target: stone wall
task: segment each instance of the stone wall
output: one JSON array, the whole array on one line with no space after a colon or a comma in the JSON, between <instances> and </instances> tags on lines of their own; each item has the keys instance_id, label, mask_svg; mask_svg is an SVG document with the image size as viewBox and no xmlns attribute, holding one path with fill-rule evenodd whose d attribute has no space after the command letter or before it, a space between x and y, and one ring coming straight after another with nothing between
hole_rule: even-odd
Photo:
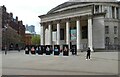
<instances>
[{"instance_id":1,"label":"stone wall","mask_svg":"<svg viewBox=\"0 0 120 77\"><path fill-rule=\"evenodd\" d=\"M104 16L96 16L98 17L94 17L93 20L93 48L98 49L104 49L105 47L105 42L104 37L105 39L104 32L105 34L104 29Z\"/></svg>"},{"instance_id":2,"label":"stone wall","mask_svg":"<svg viewBox=\"0 0 120 77\"><path fill-rule=\"evenodd\" d=\"M2 47L2 7L0 5L0 50Z\"/></svg>"}]
</instances>

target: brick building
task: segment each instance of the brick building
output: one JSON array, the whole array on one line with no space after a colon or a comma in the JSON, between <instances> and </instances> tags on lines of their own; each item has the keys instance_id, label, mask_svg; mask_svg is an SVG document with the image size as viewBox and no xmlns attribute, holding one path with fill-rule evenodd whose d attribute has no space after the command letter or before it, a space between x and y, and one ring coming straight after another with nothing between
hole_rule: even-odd
<instances>
[{"instance_id":1,"label":"brick building","mask_svg":"<svg viewBox=\"0 0 120 77\"><path fill-rule=\"evenodd\" d=\"M32 34L28 32L26 32L25 37L25 45L32 45Z\"/></svg>"},{"instance_id":2,"label":"brick building","mask_svg":"<svg viewBox=\"0 0 120 77\"><path fill-rule=\"evenodd\" d=\"M6 44L9 49L11 48L11 44L13 48L16 48L16 46L19 46L17 45L22 46L24 45L25 29L25 26L24 26L22 21L19 21L17 15L15 19L13 17L13 13L8 13L6 8L4 5L0 7L0 16L1 14L0 19L1 20L0 24L2 32L2 38L1 36L2 42L2 48L3 46L3 49Z\"/></svg>"}]
</instances>

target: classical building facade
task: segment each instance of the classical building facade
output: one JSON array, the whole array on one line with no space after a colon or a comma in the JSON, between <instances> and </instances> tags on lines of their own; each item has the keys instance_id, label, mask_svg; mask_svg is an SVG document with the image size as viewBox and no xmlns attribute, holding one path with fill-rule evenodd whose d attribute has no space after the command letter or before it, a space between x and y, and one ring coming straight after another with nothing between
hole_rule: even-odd
<instances>
[{"instance_id":1,"label":"classical building facade","mask_svg":"<svg viewBox=\"0 0 120 77\"><path fill-rule=\"evenodd\" d=\"M110 2L98 1L91 2L88 0L85 1L81 0L71 0L69 1L64 3L50 10L47 14L39 16L39 17L41 20L41 45L55 45L53 44L61 45L68 44L70 48L70 45L77 45L77 49L80 50L81 50L88 47L93 51L95 49L104 49L109 45L116 45L120 44L120 2L113 0ZM56 38L55 36L56 34ZM53 39L54 38L56 39Z\"/></svg>"}]
</instances>

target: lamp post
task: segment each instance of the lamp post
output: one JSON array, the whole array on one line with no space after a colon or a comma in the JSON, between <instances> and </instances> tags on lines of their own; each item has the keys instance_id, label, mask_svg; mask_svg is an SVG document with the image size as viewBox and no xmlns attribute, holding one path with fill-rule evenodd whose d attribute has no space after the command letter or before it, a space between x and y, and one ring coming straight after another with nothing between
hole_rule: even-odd
<instances>
[{"instance_id":1,"label":"lamp post","mask_svg":"<svg viewBox=\"0 0 120 77\"><path fill-rule=\"evenodd\" d=\"M6 37L7 33L5 32L7 32L7 28L8 24L5 25L3 30L5 34L4 33L5 37L4 35L5 43L5 56L7 53L7 38Z\"/></svg>"}]
</instances>

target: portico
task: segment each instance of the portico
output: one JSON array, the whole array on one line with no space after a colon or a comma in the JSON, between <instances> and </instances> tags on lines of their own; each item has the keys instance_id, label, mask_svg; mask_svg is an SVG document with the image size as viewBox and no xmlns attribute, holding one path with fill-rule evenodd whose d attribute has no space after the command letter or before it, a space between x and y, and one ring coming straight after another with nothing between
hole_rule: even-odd
<instances>
[{"instance_id":1,"label":"portico","mask_svg":"<svg viewBox=\"0 0 120 77\"><path fill-rule=\"evenodd\" d=\"M48 39L48 43L49 45L53 45L52 37L52 33L53 29L55 31L56 29L56 36L57 34L56 43L58 45L62 45L66 44L69 45L69 49L70 48L70 44L71 40L70 30L75 29L76 29L76 39L73 41L75 42L74 45L76 42L77 50L79 50L79 51L83 49L83 44L87 44L86 45L92 49L90 50L93 50L93 46L92 39L93 41L92 36L92 16L87 14L83 16L81 16L69 18L66 17L65 19L56 20L48 22L44 22L41 26L42 26L41 29L42 36L41 37L41 45L45 45L45 28L48 28L49 33L48 34L49 38L46 39ZM88 34L87 32L87 38L83 39L82 38L82 26L86 26L88 31L87 30ZM61 36L61 29L63 29L64 35ZM84 40L85 40L84 43L81 41ZM62 40L61 37L62 37L64 36L64 37Z\"/></svg>"},{"instance_id":2,"label":"portico","mask_svg":"<svg viewBox=\"0 0 120 77\"><path fill-rule=\"evenodd\" d=\"M93 6L90 5L86 6L81 8L81 7L76 8L79 10L77 10L73 8L64 11L52 13L49 13L45 15L39 16L41 19L41 45L46 45L45 42L45 31L47 28L48 32L47 36L50 36L47 39L48 43L46 44L51 45L62 45L66 44L69 45L69 49L71 43L75 45L76 43L77 49L78 51L82 50L85 47L90 47L90 48L93 52L93 40L92 35L93 37L92 30L93 32L92 27L93 25L92 20L93 22L92 13L94 11L92 11ZM77 30L76 31L76 39L72 40L71 41L71 36L70 31L73 29ZM56 39L55 44L53 44L52 37L52 31L56 31ZM86 31L84 35L82 32L83 32L82 27L84 27L84 25L87 31L87 34ZM85 38L81 37L83 36L86 35L88 36ZM73 41L75 42L72 42Z\"/></svg>"},{"instance_id":3,"label":"portico","mask_svg":"<svg viewBox=\"0 0 120 77\"><path fill-rule=\"evenodd\" d=\"M62 4L50 10L47 14L39 16L39 17L41 20L41 45L65 45L65 44L69 45L69 49L71 45L75 45L77 46L77 50L80 51L89 47L93 52L93 49L105 49L106 45L106 42L110 42L113 43L114 42L114 38L118 37L117 34L115 34L112 32L116 29L113 29L113 26L115 26L114 28L118 26L118 30L119 28L118 22L119 17L119 13L120 13L118 9L119 9L118 3L104 2L91 2L91 0L87 2L82 2L82 0L80 0L80 2L69 1ZM106 30L111 32L109 33L111 34L105 34ZM109 38L113 40L108 41ZM110 29L110 30L107 29L111 28ZM78 0L74 0L76 1ZM112 21L111 19L112 17ZM106 39L107 37L108 39Z\"/></svg>"}]
</instances>

